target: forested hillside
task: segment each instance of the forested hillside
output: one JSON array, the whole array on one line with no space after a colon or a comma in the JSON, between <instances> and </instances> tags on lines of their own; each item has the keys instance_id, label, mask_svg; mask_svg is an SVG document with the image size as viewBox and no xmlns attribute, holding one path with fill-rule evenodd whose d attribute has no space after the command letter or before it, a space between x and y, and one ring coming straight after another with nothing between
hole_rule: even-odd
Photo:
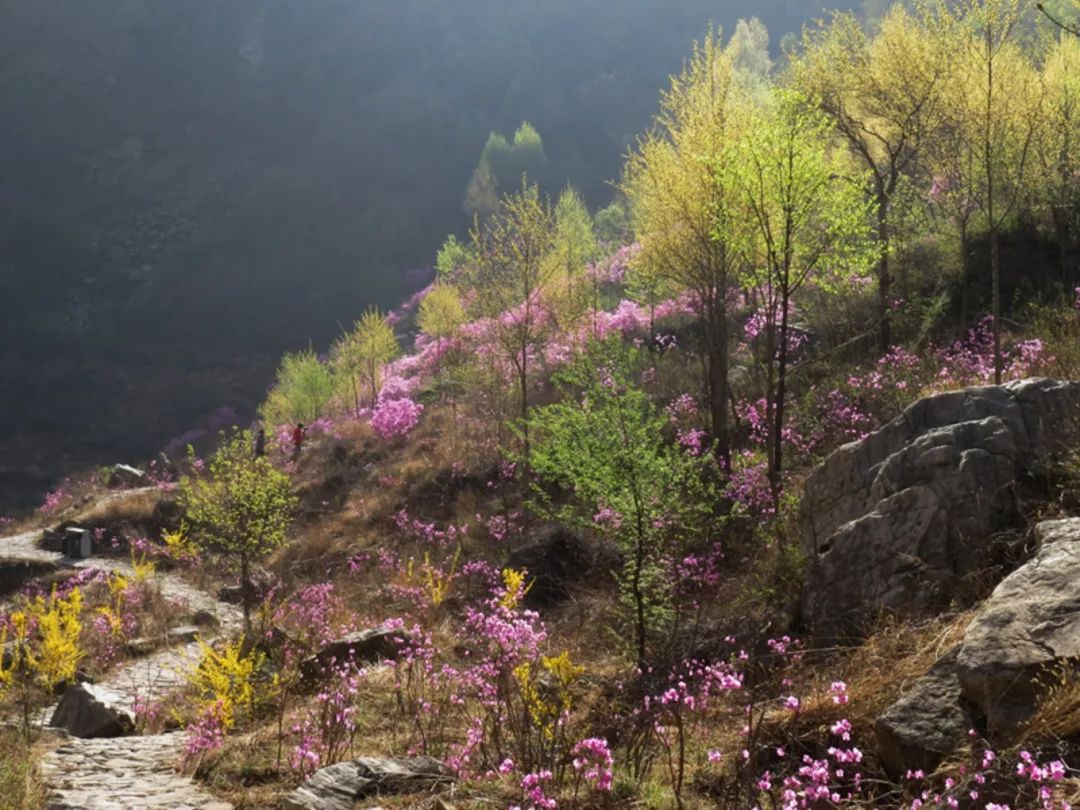
<instances>
[{"instance_id":1,"label":"forested hillside","mask_svg":"<svg viewBox=\"0 0 1080 810\"><path fill-rule=\"evenodd\" d=\"M482 139L449 206L472 213L472 226L442 234L428 256L434 279L390 309L368 303L323 341L284 352L254 425L204 432L144 467L89 471L48 491L37 511L0 520L0 792L26 809L141 807L447 810L496 807L512 810L934 808L1070 810L1080 798L1080 1L1037 9L1019 0L881 4L870 18L840 11L809 26L774 60L758 20L703 32L659 93L657 109L623 154L609 200L565 182L539 117L506 122Z\"/></svg>"},{"instance_id":2,"label":"forested hillside","mask_svg":"<svg viewBox=\"0 0 1080 810\"><path fill-rule=\"evenodd\" d=\"M758 15L779 40L818 12L817 6L783 0L729 3L581 2L283 2L257 0L193 3L4 0L0 13L0 373L19 394L0 402L0 502L26 498L67 471L123 453L149 454L226 404L249 416L273 373L274 357L287 347L326 343L366 305L390 306L418 288L442 235L468 227L461 200L488 135L530 120L544 137L552 191L572 180L594 206L607 202L623 150L648 123L659 87L711 21L731 29L741 16Z\"/></svg>"}]
</instances>

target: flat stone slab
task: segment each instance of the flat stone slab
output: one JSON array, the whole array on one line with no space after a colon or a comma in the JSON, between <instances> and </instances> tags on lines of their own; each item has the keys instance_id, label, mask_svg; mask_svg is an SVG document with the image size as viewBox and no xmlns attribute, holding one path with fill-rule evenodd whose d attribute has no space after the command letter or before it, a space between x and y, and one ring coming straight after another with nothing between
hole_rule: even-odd
<instances>
[{"instance_id":1,"label":"flat stone slab","mask_svg":"<svg viewBox=\"0 0 1080 810\"><path fill-rule=\"evenodd\" d=\"M303 660L299 666L303 683L309 687L324 678L329 667L352 662L358 665L374 663L380 660L393 660L397 658L403 643L408 637L404 630L379 627L354 633L329 643L321 648L317 653Z\"/></svg>"},{"instance_id":2,"label":"flat stone slab","mask_svg":"<svg viewBox=\"0 0 1080 810\"><path fill-rule=\"evenodd\" d=\"M452 771L440 761L430 757L387 759L372 757L362 757L352 761L335 764L316 771L308 781L285 797L282 806L288 810L353 810L357 801L375 795L429 791L456 781Z\"/></svg>"}]
</instances>

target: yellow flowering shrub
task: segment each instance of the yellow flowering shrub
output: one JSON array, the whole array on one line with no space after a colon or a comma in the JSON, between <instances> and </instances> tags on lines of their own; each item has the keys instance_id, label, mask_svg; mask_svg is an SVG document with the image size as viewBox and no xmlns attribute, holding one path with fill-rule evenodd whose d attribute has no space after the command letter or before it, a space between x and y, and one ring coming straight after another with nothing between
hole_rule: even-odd
<instances>
[{"instance_id":1,"label":"yellow flowering shrub","mask_svg":"<svg viewBox=\"0 0 1080 810\"><path fill-rule=\"evenodd\" d=\"M237 710L247 707L253 710L262 697L256 690L256 676L264 662L264 655L255 650L244 653L242 640L227 644L218 651L200 639L201 659L191 678L191 684L197 696L200 713L213 713L223 729L227 731L235 726Z\"/></svg>"}]
</instances>

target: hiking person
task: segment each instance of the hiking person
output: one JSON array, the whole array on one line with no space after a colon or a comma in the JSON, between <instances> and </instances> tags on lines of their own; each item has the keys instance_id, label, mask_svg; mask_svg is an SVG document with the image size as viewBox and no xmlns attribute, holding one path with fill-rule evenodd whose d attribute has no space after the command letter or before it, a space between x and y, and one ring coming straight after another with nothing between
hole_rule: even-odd
<instances>
[{"instance_id":1,"label":"hiking person","mask_svg":"<svg viewBox=\"0 0 1080 810\"><path fill-rule=\"evenodd\" d=\"M265 428L261 427L257 430L254 445L254 456L256 459L264 457L266 453L266 437Z\"/></svg>"},{"instance_id":2,"label":"hiking person","mask_svg":"<svg viewBox=\"0 0 1080 810\"><path fill-rule=\"evenodd\" d=\"M293 449L292 460L294 462L298 459L306 433L304 423L298 423L292 434Z\"/></svg>"}]
</instances>

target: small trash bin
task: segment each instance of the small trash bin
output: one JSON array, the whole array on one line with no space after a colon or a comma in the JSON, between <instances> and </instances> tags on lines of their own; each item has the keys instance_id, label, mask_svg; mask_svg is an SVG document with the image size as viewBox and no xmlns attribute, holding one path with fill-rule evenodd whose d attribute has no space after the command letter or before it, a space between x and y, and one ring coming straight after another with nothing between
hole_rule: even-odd
<instances>
[{"instance_id":1,"label":"small trash bin","mask_svg":"<svg viewBox=\"0 0 1080 810\"><path fill-rule=\"evenodd\" d=\"M89 558L92 554L92 538L90 532L86 529L70 527L65 530L64 541L64 555L71 558L84 559Z\"/></svg>"}]
</instances>

